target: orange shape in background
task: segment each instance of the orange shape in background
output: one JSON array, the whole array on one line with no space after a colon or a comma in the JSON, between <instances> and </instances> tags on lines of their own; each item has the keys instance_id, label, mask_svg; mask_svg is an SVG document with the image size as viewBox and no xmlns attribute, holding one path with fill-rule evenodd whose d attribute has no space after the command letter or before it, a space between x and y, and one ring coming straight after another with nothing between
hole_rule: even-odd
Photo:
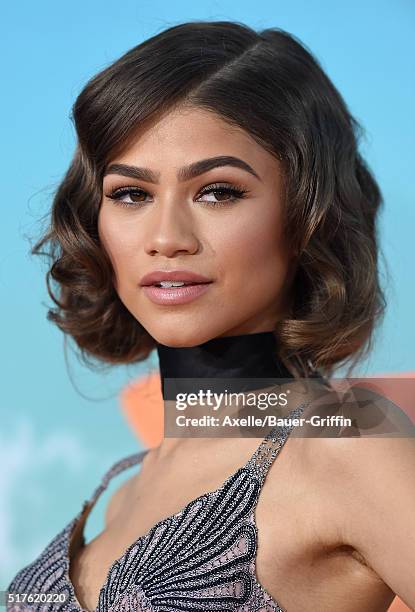
<instances>
[{"instance_id":1,"label":"orange shape in background","mask_svg":"<svg viewBox=\"0 0 415 612\"><path fill-rule=\"evenodd\" d=\"M122 410L130 427L143 446L147 448L157 447L161 442L164 436L164 407L161 389L161 384L159 370L154 370L139 378L122 389L120 396ZM415 378L415 372L410 373L388 374L373 375L376 379L376 387L381 390L388 398L399 406L415 421L415 398L413 393L414 385L406 384L399 384L398 378ZM388 612L412 612L409 608L396 596L390 607ZM371 377L359 379L369 382Z\"/></svg>"},{"instance_id":2,"label":"orange shape in background","mask_svg":"<svg viewBox=\"0 0 415 612\"><path fill-rule=\"evenodd\" d=\"M161 442L164 436L164 408L159 370L156 370L142 376L122 389L120 396L122 410L130 427L145 448L156 448Z\"/></svg>"}]
</instances>

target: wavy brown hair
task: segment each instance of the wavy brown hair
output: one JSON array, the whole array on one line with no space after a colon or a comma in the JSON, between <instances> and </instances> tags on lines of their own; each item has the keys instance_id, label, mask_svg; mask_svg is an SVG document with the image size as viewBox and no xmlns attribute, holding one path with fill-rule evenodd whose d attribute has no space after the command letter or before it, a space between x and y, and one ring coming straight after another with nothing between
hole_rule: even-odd
<instances>
[{"instance_id":1,"label":"wavy brown hair","mask_svg":"<svg viewBox=\"0 0 415 612\"><path fill-rule=\"evenodd\" d=\"M85 361L92 364L89 358L112 364L127 364L147 359L156 342L125 307L114 290L112 265L98 237L97 221L102 195L103 174L108 161L136 137L137 130L150 126L159 116L184 103L213 111L230 124L243 129L282 163L285 186L285 235L298 254L298 265L293 283L291 313L276 327L281 356L298 375L308 376L311 366L330 376L336 366L351 362L349 372L371 347L374 330L386 306L379 281L378 262L377 214L383 201L379 186L357 148L363 131L313 54L295 36L275 27L258 32L241 23L226 21L196 21L173 26L139 44L92 78L81 91L71 110L77 136L77 146L69 168L54 195L49 226L32 250L32 254L47 255L51 264L46 276L48 291L56 306L48 310L48 318L75 341Z\"/></svg>"}]
</instances>

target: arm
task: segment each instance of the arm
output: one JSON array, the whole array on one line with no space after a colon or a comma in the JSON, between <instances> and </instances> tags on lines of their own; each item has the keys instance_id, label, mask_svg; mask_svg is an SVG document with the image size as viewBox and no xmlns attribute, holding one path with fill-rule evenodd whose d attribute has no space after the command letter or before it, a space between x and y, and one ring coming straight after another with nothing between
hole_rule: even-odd
<instances>
[{"instance_id":1,"label":"arm","mask_svg":"<svg viewBox=\"0 0 415 612\"><path fill-rule=\"evenodd\" d=\"M367 437L365 438L340 438L327 440L331 457L338 467L340 494L347 499L347 512L341 526L343 541L351 545L361 553L369 565L379 576L411 609L415 609L415 438L391 438Z\"/></svg>"}]
</instances>

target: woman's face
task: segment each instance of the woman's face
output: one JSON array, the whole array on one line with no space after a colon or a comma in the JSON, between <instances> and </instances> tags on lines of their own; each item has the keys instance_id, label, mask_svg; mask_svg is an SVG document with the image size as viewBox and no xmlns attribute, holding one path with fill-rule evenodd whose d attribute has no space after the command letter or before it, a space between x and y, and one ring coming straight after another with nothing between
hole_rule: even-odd
<instances>
[{"instance_id":1,"label":"woman's face","mask_svg":"<svg viewBox=\"0 0 415 612\"><path fill-rule=\"evenodd\" d=\"M182 108L172 111L137 137L133 144L108 163L103 183L103 195L98 222L100 239L110 258L114 269L114 282L119 297L126 307L155 340L168 346L192 346L216 337L272 330L285 311L287 304L288 279L292 271L291 255L285 245L282 223L283 201L283 186L280 163L244 131L230 126L218 116L206 110L194 108ZM184 301L178 297L190 289L150 289L139 285L143 276L153 271L185 270L202 275L212 282L203 286L193 299ZM200 161L226 157L236 159L234 167L228 158L202 165ZM168 296L155 301L150 296L151 292ZM236 187L239 193L225 191ZM190 166L195 172L184 172Z\"/></svg>"}]
</instances>

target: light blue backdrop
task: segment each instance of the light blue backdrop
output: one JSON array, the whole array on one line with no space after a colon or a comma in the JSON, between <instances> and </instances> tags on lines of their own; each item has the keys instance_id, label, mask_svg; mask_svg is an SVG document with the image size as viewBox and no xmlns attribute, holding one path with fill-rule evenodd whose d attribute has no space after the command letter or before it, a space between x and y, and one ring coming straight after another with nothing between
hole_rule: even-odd
<instances>
[{"instance_id":1,"label":"light blue backdrop","mask_svg":"<svg viewBox=\"0 0 415 612\"><path fill-rule=\"evenodd\" d=\"M62 334L45 319L47 298L41 261L28 255L30 244L25 236L37 236L41 227L37 221L50 205L50 195L60 179L73 153L74 137L68 114L76 95L91 76L144 39L172 25L193 19L238 20L257 28L280 26L298 36L316 55L345 98L353 114L364 124L368 137L362 149L381 184L386 203L382 221L382 244L393 282L388 289L389 310L371 359L360 370L361 374L414 370L415 331L412 318L414 298L414 208L415 6L412 0L351 0L344 2L298 0L216 1L197 3L180 0L170 3L157 0L110 2L103 0L60 2L28 0L4 3L1 10L1 110L2 124L1 237L0 282L2 315L0 471L0 589L5 587L15 572L36 556L53 536L79 511L84 499L90 495L107 468L118 459L137 450L138 445L119 412L118 392L127 380L137 375L142 368L119 368L104 374L93 374L78 365L73 355L69 355L71 379L65 365ZM105 495L87 523L88 540L101 529Z\"/></svg>"}]
</instances>

